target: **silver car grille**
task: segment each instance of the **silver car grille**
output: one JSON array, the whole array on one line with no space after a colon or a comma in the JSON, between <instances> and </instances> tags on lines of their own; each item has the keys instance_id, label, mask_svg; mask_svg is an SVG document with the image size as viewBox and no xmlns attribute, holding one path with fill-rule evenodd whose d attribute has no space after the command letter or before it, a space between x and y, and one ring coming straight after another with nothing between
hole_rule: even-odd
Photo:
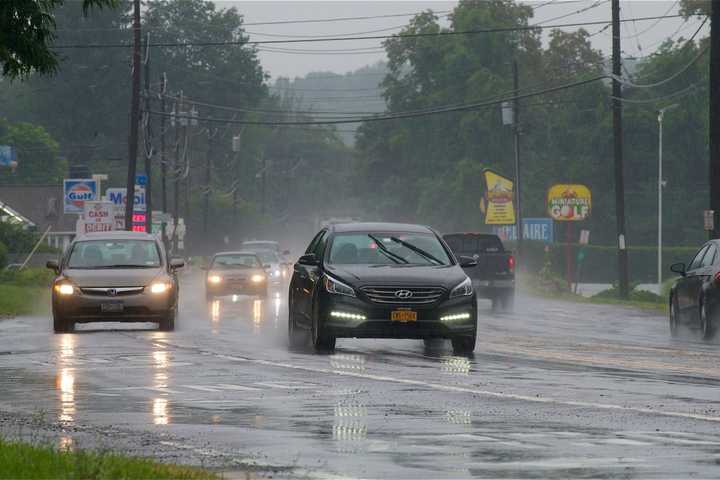
<instances>
[{"instance_id":1,"label":"silver car grille","mask_svg":"<svg viewBox=\"0 0 720 480\"><path fill-rule=\"evenodd\" d=\"M380 304L391 304L414 305L432 304L438 301L445 292L445 289L441 287L422 287L414 286L410 287L396 286L367 286L360 289L372 302Z\"/></svg>"},{"instance_id":2,"label":"silver car grille","mask_svg":"<svg viewBox=\"0 0 720 480\"><path fill-rule=\"evenodd\" d=\"M102 296L112 297L119 296L131 295L141 293L145 288L141 286L139 287L83 287L80 289L82 293L87 295Z\"/></svg>"}]
</instances>

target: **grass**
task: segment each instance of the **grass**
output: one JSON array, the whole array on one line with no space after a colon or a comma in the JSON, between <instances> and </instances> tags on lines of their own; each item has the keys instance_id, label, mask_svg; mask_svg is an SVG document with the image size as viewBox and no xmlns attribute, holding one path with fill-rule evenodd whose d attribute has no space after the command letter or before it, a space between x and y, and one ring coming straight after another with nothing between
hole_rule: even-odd
<instances>
[{"instance_id":1,"label":"grass","mask_svg":"<svg viewBox=\"0 0 720 480\"><path fill-rule=\"evenodd\" d=\"M22 286L14 284L0 284L0 317L14 316L35 313L45 307L49 302L44 300L49 296L49 287L26 286Z\"/></svg>"},{"instance_id":2,"label":"grass","mask_svg":"<svg viewBox=\"0 0 720 480\"><path fill-rule=\"evenodd\" d=\"M140 479L216 480L222 478L214 473L195 468L161 464L147 459L134 458L112 453L101 453L82 451L59 450L50 446L37 446L24 443L0 440L0 480L73 479L93 480L118 479Z\"/></svg>"}]
</instances>

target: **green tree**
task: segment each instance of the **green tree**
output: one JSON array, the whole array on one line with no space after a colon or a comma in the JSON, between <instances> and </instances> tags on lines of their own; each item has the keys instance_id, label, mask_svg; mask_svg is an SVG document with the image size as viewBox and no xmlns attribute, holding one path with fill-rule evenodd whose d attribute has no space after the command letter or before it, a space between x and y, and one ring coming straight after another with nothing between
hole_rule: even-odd
<instances>
[{"instance_id":1,"label":"green tree","mask_svg":"<svg viewBox=\"0 0 720 480\"><path fill-rule=\"evenodd\" d=\"M58 157L58 144L42 127L26 123L10 123L0 117L0 144L7 144L15 147L18 155L18 167L16 173L9 175L3 173L4 183L29 184L57 183L61 181L67 169L66 163Z\"/></svg>"},{"instance_id":2,"label":"green tree","mask_svg":"<svg viewBox=\"0 0 720 480\"><path fill-rule=\"evenodd\" d=\"M53 15L54 10L64 4L64 0L3 0L0 4L0 60L3 75L10 78L29 75L33 70L44 74L55 73L58 67L58 56L52 49L56 24ZM82 0L82 10L85 15L93 7L100 8L118 5L118 0Z\"/></svg>"}]
</instances>

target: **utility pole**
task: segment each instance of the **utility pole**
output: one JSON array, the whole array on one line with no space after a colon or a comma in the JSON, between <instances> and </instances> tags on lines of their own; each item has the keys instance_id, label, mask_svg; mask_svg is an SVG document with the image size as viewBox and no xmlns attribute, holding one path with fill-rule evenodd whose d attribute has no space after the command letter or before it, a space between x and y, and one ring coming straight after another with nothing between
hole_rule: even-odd
<instances>
[{"instance_id":1,"label":"utility pole","mask_svg":"<svg viewBox=\"0 0 720 480\"><path fill-rule=\"evenodd\" d=\"M266 210L266 169L267 169L266 164L266 160L262 151L261 153L261 162L262 167L261 172L262 177L261 190L261 214L265 216Z\"/></svg>"},{"instance_id":2,"label":"utility pole","mask_svg":"<svg viewBox=\"0 0 720 480\"><path fill-rule=\"evenodd\" d=\"M657 271L658 281L657 281L659 288L662 283L662 247L663 241L662 237L663 229L663 189L665 185L663 178L663 124L665 112L679 106L679 104L673 104L658 110L658 234Z\"/></svg>"},{"instance_id":3,"label":"utility pole","mask_svg":"<svg viewBox=\"0 0 720 480\"><path fill-rule=\"evenodd\" d=\"M614 165L616 212L616 224L618 248L617 256L618 262L618 280L620 297L626 299L629 295L628 259L626 247L624 184L623 141L622 112L622 90L620 80L622 74L621 70L620 21L620 0L612 0L612 52L613 74L612 90L614 157Z\"/></svg>"},{"instance_id":4,"label":"utility pole","mask_svg":"<svg viewBox=\"0 0 720 480\"><path fill-rule=\"evenodd\" d=\"M203 232L207 234L208 228L209 206L212 161L212 147L214 139L214 135L212 133L212 127L208 127L207 140L206 162L205 169L205 180L203 212Z\"/></svg>"},{"instance_id":5,"label":"utility pole","mask_svg":"<svg viewBox=\"0 0 720 480\"><path fill-rule=\"evenodd\" d=\"M152 233L152 157L153 153L151 148L148 152L146 137L144 170L147 178L146 185L146 220L145 225L147 233ZM151 108L150 99L150 34L148 31L147 39L144 74L145 114L144 118L148 123L144 131L146 136L150 136L150 112Z\"/></svg>"},{"instance_id":6,"label":"utility pole","mask_svg":"<svg viewBox=\"0 0 720 480\"><path fill-rule=\"evenodd\" d=\"M178 243L177 230L179 223L179 193L180 171L179 167L180 159L180 134L181 126L177 117L181 114L181 110L183 107L183 94L181 90L180 95L180 100L176 101L174 122L175 124L175 153L173 165L173 226L172 249L173 253L177 253Z\"/></svg>"},{"instance_id":7,"label":"utility pole","mask_svg":"<svg viewBox=\"0 0 720 480\"><path fill-rule=\"evenodd\" d=\"M710 53L709 104L709 133L710 155L709 168L710 190L710 209L715 211L715 217L720 211L720 6L717 1L709 2L711 10ZM720 238L720 227L715 219L714 228L710 233L710 238Z\"/></svg>"},{"instance_id":8,"label":"utility pole","mask_svg":"<svg viewBox=\"0 0 720 480\"><path fill-rule=\"evenodd\" d=\"M133 46L132 69L132 85L130 119L130 125L128 167L126 189L125 229L131 231L133 226L132 222L134 206L134 198L138 141L139 106L140 76L140 45L141 41L140 20L140 0L133 0Z\"/></svg>"},{"instance_id":9,"label":"utility pole","mask_svg":"<svg viewBox=\"0 0 720 480\"><path fill-rule=\"evenodd\" d=\"M520 135L521 131L520 122L520 112L518 94L519 96L519 76L517 60L513 59L513 82L514 86L513 119L515 162L516 216L517 248L517 256L522 259L523 230L522 220L521 197L521 180L520 157Z\"/></svg>"},{"instance_id":10,"label":"utility pole","mask_svg":"<svg viewBox=\"0 0 720 480\"><path fill-rule=\"evenodd\" d=\"M165 119L166 107L167 75L163 72L161 79L161 89L160 106L162 114L160 118L160 147L161 169L161 197L163 215L167 215L167 168L165 152L166 117ZM162 221L162 239L166 249L168 249L166 222Z\"/></svg>"}]
</instances>

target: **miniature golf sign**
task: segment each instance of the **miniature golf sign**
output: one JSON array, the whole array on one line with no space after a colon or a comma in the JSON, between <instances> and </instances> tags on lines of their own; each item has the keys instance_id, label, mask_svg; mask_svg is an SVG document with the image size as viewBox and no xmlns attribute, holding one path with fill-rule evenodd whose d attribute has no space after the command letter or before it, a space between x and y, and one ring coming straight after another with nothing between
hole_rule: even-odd
<instances>
[{"instance_id":1,"label":"miniature golf sign","mask_svg":"<svg viewBox=\"0 0 720 480\"><path fill-rule=\"evenodd\" d=\"M549 189L547 199L549 215L555 220L560 221L582 221L589 217L591 210L591 192L585 185L573 184L559 184L553 186Z\"/></svg>"},{"instance_id":2,"label":"miniature golf sign","mask_svg":"<svg viewBox=\"0 0 720 480\"><path fill-rule=\"evenodd\" d=\"M513 199L513 183L510 179L500 175L491 170L485 169L483 173L486 185L484 200L483 205L485 208L485 223L489 225L510 225L515 224L515 213Z\"/></svg>"}]
</instances>

